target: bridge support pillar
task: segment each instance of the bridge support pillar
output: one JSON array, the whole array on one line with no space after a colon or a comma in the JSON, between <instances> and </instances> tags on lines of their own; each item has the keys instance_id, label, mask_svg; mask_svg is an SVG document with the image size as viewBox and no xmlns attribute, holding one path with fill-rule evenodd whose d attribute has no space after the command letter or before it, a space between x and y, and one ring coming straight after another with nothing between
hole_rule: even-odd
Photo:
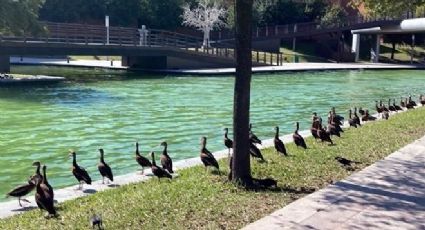
<instances>
[{"instance_id":1,"label":"bridge support pillar","mask_svg":"<svg viewBox=\"0 0 425 230\"><path fill-rule=\"evenodd\" d=\"M371 62L374 63L378 63L379 61L380 51L380 47L381 39L382 35L378 34L372 36L372 40L374 40L374 42L372 42L371 53Z\"/></svg>"},{"instance_id":2,"label":"bridge support pillar","mask_svg":"<svg viewBox=\"0 0 425 230\"><path fill-rule=\"evenodd\" d=\"M133 67L131 68L151 69L167 69L167 57L165 56L155 56L151 57L143 56L123 56L122 59L122 66Z\"/></svg>"},{"instance_id":3,"label":"bridge support pillar","mask_svg":"<svg viewBox=\"0 0 425 230\"><path fill-rule=\"evenodd\" d=\"M8 56L0 55L0 73L9 73L10 71L10 57Z\"/></svg>"}]
</instances>

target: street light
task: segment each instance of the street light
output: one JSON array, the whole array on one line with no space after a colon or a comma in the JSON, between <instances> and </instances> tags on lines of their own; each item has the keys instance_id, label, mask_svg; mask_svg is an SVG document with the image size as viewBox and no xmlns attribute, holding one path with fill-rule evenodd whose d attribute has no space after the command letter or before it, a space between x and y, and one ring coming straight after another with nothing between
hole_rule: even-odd
<instances>
[{"instance_id":1,"label":"street light","mask_svg":"<svg viewBox=\"0 0 425 230\"><path fill-rule=\"evenodd\" d=\"M106 44L109 45L109 17L107 14L105 17L105 23L107 35L106 36Z\"/></svg>"}]
</instances>

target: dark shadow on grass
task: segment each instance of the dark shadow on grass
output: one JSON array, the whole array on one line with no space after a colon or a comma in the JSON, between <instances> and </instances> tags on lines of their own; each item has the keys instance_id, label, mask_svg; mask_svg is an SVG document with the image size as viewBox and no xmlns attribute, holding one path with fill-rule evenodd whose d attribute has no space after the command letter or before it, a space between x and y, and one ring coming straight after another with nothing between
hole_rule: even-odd
<instances>
[{"instance_id":1,"label":"dark shadow on grass","mask_svg":"<svg viewBox=\"0 0 425 230\"><path fill-rule=\"evenodd\" d=\"M89 194L93 194L97 192L97 190L93 189L87 189L83 190L83 193Z\"/></svg>"},{"instance_id":2,"label":"dark shadow on grass","mask_svg":"<svg viewBox=\"0 0 425 230\"><path fill-rule=\"evenodd\" d=\"M117 184L116 184L108 184L107 186L111 188L116 188L121 186Z\"/></svg>"},{"instance_id":3,"label":"dark shadow on grass","mask_svg":"<svg viewBox=\"0 0 425 230\"><path fill-rule=\"evenodd\" d=\"M21 212L28 211L38 208L35 206L29 206L27 207L23 207L16 209L10 210L13 212Z\"/></svg>"}]
</instances>

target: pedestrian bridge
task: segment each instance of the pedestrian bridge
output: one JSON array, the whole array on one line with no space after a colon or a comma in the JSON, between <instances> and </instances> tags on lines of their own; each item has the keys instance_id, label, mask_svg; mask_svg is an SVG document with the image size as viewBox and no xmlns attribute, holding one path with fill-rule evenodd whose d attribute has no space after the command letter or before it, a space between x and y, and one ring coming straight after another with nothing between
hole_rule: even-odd
<instances>
[{"instance_id":1,"label":"pedestrian bridge","mask_svg":"<svg viewBox=\"0 0 425 230\"><path fill-rule=\"evenodd\" d=\"M76 55L121 56L123 65L143 69L183 69L222 68L235 66L235 52L231 47L202 47L202 38L161 30L154 30L142 31L135 28L115 27L107 28L103 26L79 24L51 23L45 23L47 31L44 35L27 37L5 36L0 36L0 72L10 72L10 56L59 56ZM279 53L267 53L263 52L261 57L258 52L253 66L276 65L281 63Z\"/></svg>"}]
</instances>

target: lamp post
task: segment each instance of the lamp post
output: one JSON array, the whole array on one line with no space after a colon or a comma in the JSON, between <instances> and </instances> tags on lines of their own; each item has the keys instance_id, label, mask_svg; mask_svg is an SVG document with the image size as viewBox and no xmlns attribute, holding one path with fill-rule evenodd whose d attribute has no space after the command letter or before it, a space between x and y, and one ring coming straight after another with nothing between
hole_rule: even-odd
<instances>
[{"instance_id":1,"label":"lamp post","mask_svg":"<svg viewBox=\"0 0 425 230\"><path fill-rule=\"evenodd\" d=\"M106 34L107 32L106 37L106 44L109 45L109 16L107 15L105 16L105 20Z\"/></svg>"}]
</instances>

